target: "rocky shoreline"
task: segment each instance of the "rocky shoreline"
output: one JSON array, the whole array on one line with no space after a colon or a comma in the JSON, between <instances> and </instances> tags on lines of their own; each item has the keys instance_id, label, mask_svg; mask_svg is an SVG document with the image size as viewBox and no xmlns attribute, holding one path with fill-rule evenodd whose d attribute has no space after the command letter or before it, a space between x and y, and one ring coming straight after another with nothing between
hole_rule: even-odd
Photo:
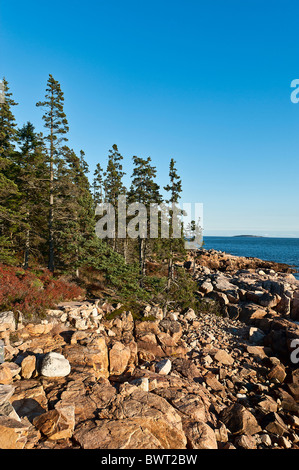
<instances>
[{"instance_id":1,"label":"rocky shoreline","mask_svg":"<svg viewBox=\"0 0 299 470\"><path fill-rule=\"evenodd\" d=\"M299 448L299 371L295 344L299 339L299 283L285 265L265 264L261 260L233 257L220 252L202 250L185 264L198 284L198 293L203 303L220 305L221 315L215 315L203 310L170 311L165 317L159 305L145 305L142 320L134 320L132 313L120 305L113 305L99 300L60 304L39 323L25 323L12 312L0 312L0 337L4 342L4 361L0 366L0 449L244 449Z\"/></svg>"}]
</instances>

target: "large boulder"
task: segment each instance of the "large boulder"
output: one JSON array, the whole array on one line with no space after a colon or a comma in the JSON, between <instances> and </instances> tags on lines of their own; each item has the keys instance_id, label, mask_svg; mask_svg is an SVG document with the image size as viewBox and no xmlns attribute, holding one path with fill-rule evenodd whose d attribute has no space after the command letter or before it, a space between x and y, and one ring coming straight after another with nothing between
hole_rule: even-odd
<instances>
[{"instance_id":1,"label":"large boulder","mask_svg":"<svg viewBox=\"0 0 299 470\"><path fill-rule=\"evenodd\" d=\"M22 418L28 418L30 422L37 416L44 413L48 410L48 401L44 389L39 380L31 380L23 380L16 382L15 389L12 396L11 395L10 401L14 408L17 414Z\"/></svg>"},{"instance_id":2,"label":"large boulder","mask_svg":"<svg viewBox=\"0 0 299 470\"><path fill-rule=\"evenodd\" d=\"M83 448L144 448L147 442L152 448L175 449L185 449L187 442L186 437L183 431L181 418L178 412L163 398L152 393L145 392L130 384L129 388L125 388L124 391L117 395L108 408L99 411L98 414L100 420L88 427L81 426L75 431L74 436ZM133 438L128 439L129 435ZM123 432L127 429L127 433ZM145 441L142 440L144 436Z\"/></svg>"},{"instance_id":3,"label":"large boulder","mask_svg":"<svg viewBox=\"0 0 299 470\"><path fill-rule=\"evenodd\" d=\"M108 350L105 338L103 336L95 335L96 336L91 335L86 345L72 344L65 346L63 351L65 356L68 360L72 368L79 368L83 367L92 371L96 379L109 376L109 367Z\"/></svg>"},{"instance_id":4,"label":"large boulder","mask_svg":"<svg viewBox=\"0 0 299 470\"><path fill-rule=\"evenodd\" d=\"M75 420L76 425L89 420L93 420L97 414L97 410L100 410L104 416L105 411L116 398L116 391L107 378L99 378L97 382L92 379L84 381L86 382L72 380L68 383L65 389L60 396L60 406L65 407L74 406Z\"/></svg>"},{"instance_id":5,"label":"large boulder","mask_svg":"<svg viewBox=\"0 0 299 470\"><path fill-rule=\"evenodd\" d=\"M126 371L131 354L131 349L120 342L116 342L110 350L109 353L109 359L110 375L121 375Z\"/></svg>"},{"instance_id":6,"label":"large boulder","mask_svg":"<svg viewBox=\"0 0 299 470\"><path fill-rule=\"evenodd\" d=\"M188 444L188 448L195 449L218 449L218 446L215 433L211 427L203 421L197 420L187 419L183 419L183 428L186 435Z\"/></svg>"},{"instance_id":7,"label":"large boulder","mask_svg":"<svg viewBox=\"0 0 299 470\"><path fill-rule=\"evenodd\" d=\"M71 371L71 367L69 361L61 354L54 352L49 352L44 358L42 362L41 369L41 375L48 377L64 377L68 375Z\"/></svg>"},{"instance_id":8,"label":"large boulder","mask_svg":"<svg viewBox=\"0 0 299 470\"><path fill-rule=\"evenodd\" d=\"M253 435L261 431L261 429L254 415L249 411L242 405L237 403L228 407L221 411L219 418L231 432L232 434L239 435L244 434L249 435Z\"/></svg>"},{"instance_id":9,"label":"large boulder","mask_svg":"<svg viewBox=\"0 0 299 470\"><path fill-rule=\"evenodd\" d=\"M96 422L88 421L78 426L74 434L75 439L83 449L164 449L158 438L146 427L140 426L140 424L133 419L124 419L120 421L116 420L104 419Z\"/></svg>"},{"instance_id":10,"label":"large boulder","mask_svg":"<svg viewBox=\"0 0 299 470\"><path fill-rule=\"evenodd\" d=\"M62 406L58 403L54 409L47 412L33 419L33 423L36 428L40 430L40 432L50 440L66 439L72 437L75 425L75 415L74 411L75 409L74 405Z\"/></svg>"},{"instance_id":11,"label":"large boulder","mask_svg":"<svg viewBox=\"0 0 299 470\"><path fill-rule=\"evenodd\" d=\"M298 290L296 291L295 291L293 299L291 305L291 309L290 316L292 320L299 321L299 290Z\"/></svg>"},{"instance_id":12,"label":"large boulder","mask_svg":"<svg viewBox=\"0 0 299 470\"><path fill-rule=\"evenodd\" d=\"M28 430L29 426L24 424L17 420L6 416L0 416L0 449L23 449L27 441Z\"/></svg>"}]
</instances>

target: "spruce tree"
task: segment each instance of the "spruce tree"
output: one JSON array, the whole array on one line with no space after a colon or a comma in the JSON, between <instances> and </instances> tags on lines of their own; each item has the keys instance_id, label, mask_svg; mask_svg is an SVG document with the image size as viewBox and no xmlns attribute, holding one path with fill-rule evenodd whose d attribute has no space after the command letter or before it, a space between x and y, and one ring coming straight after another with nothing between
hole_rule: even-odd
<instances>
[{"instance_id":1,"label":"spruce tree","mask_svg":"<svg viewBox=\"0 0 299 470\"><path fill-rule=\"evenodd\" d=\"M97 204L101 204L103 201L104 196L103 191L103 170L100 164L101 163L98 163L94 172L93 185L93 195L94 205L96 209Z\"/></svg>"},{"instance_id":2,"label":"spruce tree","mask_svg":"<svg viewBox=\"0 0 299 470\"><path fill-rule=\"evenodd\" d=\"M85 154L81 149L79 158L75 152L67 147L64 148L65 158L64 176L62 180L64 191L61 201L63 205L63 213L69 216L62 218L60 223L63 228L60 232L64 241L59 243L60 258L64 260L64 266L70 270L75 268L77 277L79 274L79 268L84 262L86 257L89 244L95 236L95 220L94 203L88 178L88 166L85 160Z\"/></svg>"},{"instance_id":3,"label":"spruce tree","mask_svg":"<svg viewBox=\"0 0 299 470\"><path fill-rule=\"evenodd\" d=\"M56 167L59 163L59 156L60 156L63 143L67 141L66 135L69 129L68 124L64 110L64 97L59 82L55 80L50 73L47 85L45 99L44 101L40 101L35 105L44 109L44 116L43 114L44 125L48 132L45 138L48 144L49 178L49 214L48 218L49 236L49 258L48 267L53 273L55 264L54 259L55 231L55 173Z\"/></svg>"},{"instance_id":4,"label":"spruce tree","mask_svg":"<svg viewBox=\"0 0 299 470\"><path fill-rule=\"evenodd\" d=\"M42 251L42 245L45 241L45 237L44 228L46 224L45 200L47 176L46 155L43 139L41 134L37 134L32 123L28 122L17 132L19 150L15 152L13 157L14 169L14 178L19 190L18 199L22 220L22 224L19 231L18 237L20 241L20 247L24 253L24 267L28 269L29 258L30 252L39 258Z\"/></svg>"},{"instance_id":5,"label":"spruce tree","mask_svg":"<svg viewBox=\"0 0 299 470\"><path fill-rule=\"evenodd\" d=\"M174 252L179 253L184 253L184 245L183 236L182 232L180 238L174 238L174 223L181 228L181 223L180 218L181 214L177 205L181 197L182 188L182 184L181 179L178 174L175 166L175 162L173 158L170 160L169 171L169 177L170 181L163 189L169 193L168 199L166 199L166 203L169 204L170 211L169 226L169 239L165 241L164 246L165 254L167 254L168 260L168 282L167 287L169 291L170 285L173 279L173 260Z\"/></svg>"},{"instance_id":6,"label":"spruce tree","mask_svg":"<svg viewBox=\"0 0 299 470\"><path fill-rule=\"evenodd\" d=\"M17 126L14 115L12 111L12 107L18 105L13 99L7 81L4 77L2 83L4 95L1 100L0 105L0 243L1 247L0 258L1 262L15 262L15 247L14 232L20 220L19 209L15 203L15 199L18 193L18 188L13 179L13 165L12 158L15 151L16 136L17 132L16 126Z\"/></svg>"},{"instance_id":7,"label":"spruce tree","mask_svg":"<svg viewBox=\"0 0 299 470\"><path fill-rule=\"evenodd\" d=\"M0 101L0 157L5 159L9 159L12 155L15 149L15 145L17 138L17 126L14 115L12 111L12 107L18 105L12 98L12 94L9 90L8 82L4 77L2 81L4 94L3 101L4 102Z\"/></svg>"},{"instance_id":8,"label":"spruce tree","mask_svg":"<svg viewBox=\"0 0 299 470\"><path fill-rule=\"evenodd\" d=\"M143 281L146 274L146 260L147 248L149 245L148 234L149 236L150 205L153 204L158 205L162 203L162 197L160 194L160 189L155 180L156 176L156 168L151 165L151 158L144 159L136 156L133 157L134 167L132 177L132 181L128 197L130 203L135 202L144 204L146 208L146 236L138 236L139 265L140 271L140 284L143 288Z\"/></svg>"},{"instance_id":9,"label":"spruce tree","mask_svg":"<svg viewBox=\"0 0 299 470\"><path fill-rule=\"evenodd\" d=\"M126 189L123 183L122 179L125 174L123 170L122 162L123 158L119 152L116 144L114 144L109 152L107 168L104 174L104 178L103 185L105 196L105 202L109 203L113 206L115 213L115 231L112 243L113 249L116 250L117 246L116 240L118 231L118 199L120 195L124 195L126 193Z\"/></svg>"}]
</instances>

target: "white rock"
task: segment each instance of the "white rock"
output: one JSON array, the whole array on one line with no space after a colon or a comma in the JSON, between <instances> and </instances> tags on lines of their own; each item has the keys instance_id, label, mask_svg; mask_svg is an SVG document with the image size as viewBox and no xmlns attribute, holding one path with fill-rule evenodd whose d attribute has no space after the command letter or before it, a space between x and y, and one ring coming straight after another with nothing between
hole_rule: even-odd
<instances>
[{"instance_id":1,"label":"white rock","mask_svg":"<svg viewBox=\"0 0 299 470\"><path fill-rule=\"evenodd\" d=\"M88 326L86 322L86 319L82 318L77 318L74 323L76 324L74 325L76 329L80 330L84 330L88 329Z\"/></svg>"},{"instance_id":2,"label":"white rock","mask_svg":"<svg viewBox=\"0 0 299 470\"><path fill-rule=\"evenodd\" d=\"M71 367L69 361L62 355L58 353L54 352L49 352L44 358L42 362L41 371L41 375L48 377L63 377L68 375L71 371Z\"/></svg>"},{"instance_id":3,"label":"white rock","mask_svg":"<svg viewBox=\"0 0 299 470\"><path fill-rule=\"evenodd\" d=\"M174 313L170 312L172 313L169 313L167 317L168 317L168 319L172 321L176 321L178 320L178 316Z\"/></svg>"},{"instance_id":4,"label":"white rock","mask_svg":"<svg viewBox=\"0 0 299 470\"><path fill-rule=\"evenodd\" d=\"M261 443L262 443L267 446L271 446L272 442L270 436L268 434L264 434L260 436L260 439Z\"/></svg>"},{"instance_id":5,"label":"white rock","mask_svg":"<svg viewBox=\"0 0 299 470\"><path fill-rule=\"evenodd\" d=\"M63 324L64 323L67 321L68 317L67 313L63 313L60 318L60 320Z\"/></svg>"},{"instance_id":6,"label":"white rock","mask_svg":"<svg viewBox=\"0 0 299 470\"><path fill-rule=\"evenodd\" d=\"M46 311L47 315L51 316L60 317L62 313L62 311L60 310L50 309Z\"/></svg>"},{"instance_id":7,"label":"white rock","mask_svg":"<svg viewBox=\"0 0 299 470\"><path fill-rule=\"evenodd\" d=\"M193 309L189 308L185 315L184 314L184 319L188 321L191 321L196 319L197 318L195 313Z\"/></svg>"},{"instance_id":8,"label":"white rock","mask_svg":"<svg viewBox=\"0 0 299 470\"><path fill-rule=\"evenodd\" d=\"M141 390L147 392L149 391L149 379L147 378L138 378L130 383L136 386Z\"/></svg>"},{"instance_id":9,"label":"white rock","mask_svg":"<svg viewBox=\"0 0 299 470\"><path fill-rule=\"evenodd\" d=\"M11 330L13 330L13 332L16 328L16 323L14 313L11 311L0 312L0 331Z\"/></svg>"},{"instance_id":10,"label":"white rock","mask_svg":"<svg viewBox=\"0 0 299 470\"><path fill-rule=\"evenodd\" d=\"M1 383L0 388L0 405L2 405L2 404L10 399L14 393L15 389L15 387L11 385L2 385Z\"/></svg>"},{"instance_id":11,"label":"white rock","mask_svg":"<svg viewBox=\"0 0 299 470\"><path fill-rule=\"evenodd\" d=\"M109 329L108 329L107 333L109 337L113 337L116 336L116 333Z\"/></svg>"},{"instance_id":12,"label":"white rock","mask_svg":"<svg viewBox=\"0 0 299 470\"><path fill-rule=\"evenodd\" d=\"M165 359L156 364L156 372L162 375L168 375L171 370L172 365L170 360L169 359Z\"/></svg>"},{"instance_id":13,"label":"white rock","mask_svg":"<svg viewBox=\"0 0 299 470\"><path fill-rule=\"evenodd\" d=\"M97 308L93 308L91 315L93 317L98 317L99 315Z\"/></svg>"},{"instance_id":14,"label":"white rock","mask_svg":"<svg viewBox=\"0 0 299 470\"><path fill-rule=\"evenodd\" d=\"M90 310L86 309L85 310L81 310L80 314L82 318L86 319L90 316L91 312Z\"/></svg>"}]
</instances>

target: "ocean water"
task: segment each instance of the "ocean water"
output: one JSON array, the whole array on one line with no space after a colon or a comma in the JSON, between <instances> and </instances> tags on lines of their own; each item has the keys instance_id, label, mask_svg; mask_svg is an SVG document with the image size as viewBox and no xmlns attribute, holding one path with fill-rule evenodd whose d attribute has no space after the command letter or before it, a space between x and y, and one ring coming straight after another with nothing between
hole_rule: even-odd
<instances>
[{"instance_id":1,"label":"ocean water","mask_svg":"<svg viewBox=\"0 0 299 470\"><path fill-rule=\"evenodd\" d=\"M203 248L207 249L213 249L225 252L236 256L255 257L264 260L288 264L294 266L298 271L298 272L293 275L299 280L299 242L299 238L275 238L235 237L227 237L205 236Z\"/></svg>"}]
</instances>

